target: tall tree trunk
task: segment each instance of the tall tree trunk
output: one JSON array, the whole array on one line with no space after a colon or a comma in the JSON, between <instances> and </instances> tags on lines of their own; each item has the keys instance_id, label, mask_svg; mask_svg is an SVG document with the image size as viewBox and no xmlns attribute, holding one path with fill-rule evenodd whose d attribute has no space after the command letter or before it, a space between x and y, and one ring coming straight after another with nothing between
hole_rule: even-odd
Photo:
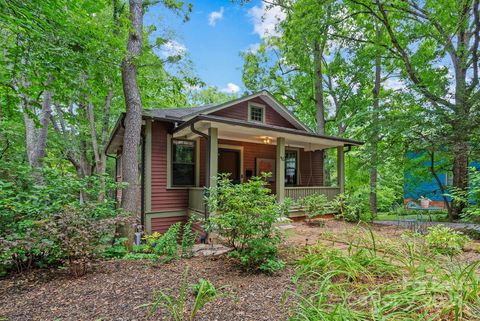
<instances>
[{"instance_id":1,"label":"tall tree trunk","mask_svg":"<svg viewBox=\"0 0 480 321\"><path fill-rule=\"evenodd\" d=\"M29 163L33 170L33 176L38 183L43 183L43 176L41 172L41 169L43 165L43 159L46 153L46 146L48 133L48 129L51 115L51 107L52 97L51 92L47 90L43 94L42 108L39 116L40 124L38 129L32 116L36 113L35 112L29 103L27 99L24 99L23 106L23 116L26 134L26 139L27 155Z\"/></svg>"},{"instance_id":2,"label":"tall tree trunk","mask_svg":"<svg viewBox=\"0 0 480 321\"><path fill-rule=\"evenodd\" d=\"M315 40L314 47L313 57L314 61L314 68L315 78L314 82L315 94L315 107L317 127L317 132L320 134L325 134L325 111L324 100L323 77L323 68L322 63L323 59L323 54L326 42L326 34L325 38L321 40L321 43ZM323 185L331 185L330 169L328 165L327 153L326 152L322 153L324 158L323 163L324 164L323 169Z\"/></svg>"},{"instance_id":3,"label":"tall tree trunk","mask_svg":"<svg viewBox=\"0 0 480 321\"><path fill-rule=\"evenodd\" d=\"M453 135L453 187L458 190L466 194L469 188L469 173L468 169L469 163L469 145L471 128L470 127L470 109L467 94L467 86L466 81L467 75L467 71L464 66L461 59L452 59L454 65L455 75L455 115L452 123ZM456 220L460 219L461 214L466 205L465 203L453 200L449 220ZM458 39L464 39L460 35ZM466 43L462 46L466 49Z\"/></svg>"},{"instance_id":4,"label":"tall tree trunk","mask_svg":"<svg viewBox=\"0 0 480 321\"><path fill-rule=\"evenodd\" d=\"M141 136L142 110L142 106L140 92L137 82L137 62L142 50L143 15L142 0L129 0L131 26L128 39L127 50L127 55L122 62L122 76L123 88L126 106L125 127L122 156L122 181L128 184L122 194L122 198L121 207L130 213L134 218L138 217L140 206L138 155ZM124 225L119 231L122 235L133 239L133 231L130 227Z\"/></svg>"},{"instance_id":5,"label":"tall tree trunk","mask_svg":"<svg viewBox=\"0 0 480 321\"><path fill-rule=\"evenodd\" d=\"M323 78L323 71L322 60L325 43L323 40L321 44L317 41L315 41L314 46L314 54L313 52L315 78L314 82L315 92L315 105L317 128L317 132L320 134L325 134L325 112L324 101Z\"/></svg>"},{"instance_id":6,"label":"tall tree trunk","mask_svg":"<svg viewBox=\"0 0 480 321\"><path fill-rule=\"evenodd\" d=\"M371 149L370 177L370 209L373 217L376 217L378 212L377 203L377 191L378 169L378 150L379 134L377 128L379 120L380 102L381 76L381 57L378 51L375 58L375 78L374 87L372 92L373 96L372 125ZM379 42L380 41L381 33L380 27L377 27L376 36Z\"/></svg>"}]
</instances>

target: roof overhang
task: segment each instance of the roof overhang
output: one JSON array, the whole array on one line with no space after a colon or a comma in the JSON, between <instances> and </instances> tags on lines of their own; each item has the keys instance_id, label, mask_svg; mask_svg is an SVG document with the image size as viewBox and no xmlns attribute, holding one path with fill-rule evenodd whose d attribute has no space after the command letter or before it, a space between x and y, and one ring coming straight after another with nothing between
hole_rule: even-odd
<instances>
[{"instance_id":1,"label":"roof overhang","mask_svg":"<svg viewBox=\"0 0 480 321\"><path fill-rule=\"evenodd\" d=\"M183 123L174 129L173 133L173 137L177 138L192 139L199 137L199 132L203 134L208 134L208 128L218 128L218 134L220 139L234 140L257 143L262 143L265 138L270 138L272 144L276 144L276 138L283 137L287 146L292 147L304 148L306 150L318 150L343 146L355 146L362 145L363 142L354 140L325 135L317 134L300 130L268 125L254 123L222 117L210 115L199 115Z\"/></svg>"}]
</instances>

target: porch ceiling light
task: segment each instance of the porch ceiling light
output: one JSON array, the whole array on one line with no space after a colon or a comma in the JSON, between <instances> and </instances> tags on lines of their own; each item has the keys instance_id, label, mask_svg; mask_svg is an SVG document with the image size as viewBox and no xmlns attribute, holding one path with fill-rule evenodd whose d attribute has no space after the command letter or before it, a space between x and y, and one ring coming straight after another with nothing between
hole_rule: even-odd
<instances>
[{"instance_id":1,"label":"porch ceiling light","mask_svg":"<svg viewBox=\"0 0 480 321\"><path fill-rule=\"evenodd\" d=\"M272 137L267 136L264 136L260 137L262 140L264 144L271 144L272 140Z\"/></svg>"}]
</instances>

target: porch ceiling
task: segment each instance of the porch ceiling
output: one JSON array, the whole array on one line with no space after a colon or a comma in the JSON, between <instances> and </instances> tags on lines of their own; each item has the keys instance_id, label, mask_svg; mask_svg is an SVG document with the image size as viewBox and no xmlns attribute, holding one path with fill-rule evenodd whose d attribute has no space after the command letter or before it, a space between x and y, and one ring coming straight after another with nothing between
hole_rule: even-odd
<instances>
[{"instance_id":1,"label":"porch ceiling","mask_svg":"<svg viewBox=\"0 0 480 321\"><path fill-rule=\"evenodd\" d=\"M216 116L206 115L200 115L180 125L174 130L173 137L179 138L192 139L200 136L193 131L198 131L204 134L208 134L208 129L211 127L218 128L218 139L224 139L242 141L262 144L265 137L271 138L271 144L276 144L276 137L284 137L287 146L303 148L307 150L317 150L342 146L353 145L360 145L364 142L324 135L298 130L263 124L259 124L238 120Z\"/></svg>"}]
</instances>

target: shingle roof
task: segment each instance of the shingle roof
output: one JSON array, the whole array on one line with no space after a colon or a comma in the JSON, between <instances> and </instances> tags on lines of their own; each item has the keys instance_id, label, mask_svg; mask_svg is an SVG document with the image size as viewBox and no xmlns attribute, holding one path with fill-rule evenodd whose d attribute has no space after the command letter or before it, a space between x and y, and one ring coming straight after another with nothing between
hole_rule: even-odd
<instances>
[{"instance_id":1,"label":"shingle roof","mask_svg":"<svg viewBox=\"0 0 480 321\"><path fill-rule=\"evenodd\" d=\"M188 116L195 114L211 107L215 106L216 105L212 104L207 105L194 107L172 108L166 108L144 109L142 114L147 117L159 118L174 119L181 119Z\"/></svg>"}]
</instances>

